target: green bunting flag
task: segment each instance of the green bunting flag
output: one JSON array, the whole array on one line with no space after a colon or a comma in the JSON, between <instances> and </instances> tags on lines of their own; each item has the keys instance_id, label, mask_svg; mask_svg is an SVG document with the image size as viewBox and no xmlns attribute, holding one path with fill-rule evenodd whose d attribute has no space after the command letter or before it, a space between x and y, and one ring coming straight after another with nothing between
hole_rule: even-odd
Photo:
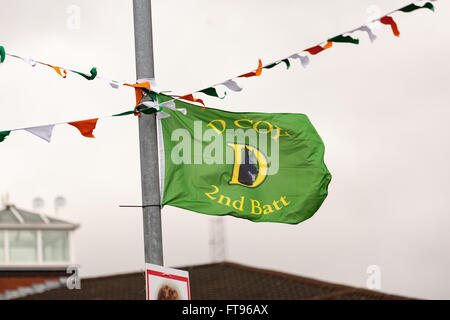
<instances>
[{"instance_id":1,"label":"green bunting flag","mask_svg":"<svg viewBox=\"0 0 450 320\"><path fill-rule=\"evenodd\" d=\"M359 39L355 39L349 36L346 36L340 35L335 37L334 37L328 40L328 41L335 42L348 43L359 44Z\"/></svg>"},{"instance_id":2,"label":"green bunting flag","mask_svg":"<svg viewBox=\"0 0 450 320\"><path fill-rule=\"evenodd\" d=\"M283 62L286 64L287 69L291 68L290 67L290 63L289 59L285 58L287 59L284 59L280 61L264 66L263 68L268 69L270 69Z\"/></svg>"},{"instance_id":3,"label":"green bunting flag","mask_svg":"<svg viewBox=\"0 0 450 320\"><path fill-rule=\"evenodd\" d=\"M157 109L153 108L145 107L147 108L140 109L139 112L146 114L150 114L157 113L158 111Z\"/></svg>"},{"instance_id":4,"label":"green bunting flag","mask_svg":"<svg viewBox=\"0 0 450 320\"><path fill-rule=\"evenodd\" d=\"M5 139L10 133L10 131L0 131L0 142L3 142Z\"/></svg>"},{"instance_id":5,"label":"green bunting flag","mask_svg":"<svg viewBox=\"0 0 450 320\"><path fill-rule=\"evenodd\" d=\"M212 87L210 87L199 91L207 95L215 97L222 99L225 98L226 94L226 91L223 97L220 97L218 94L216 89Z\"/></svg>"},{"instance_id":6,"label":"green bunting flag","mask_svg":"<svg viewBox=\"0 0 450 320\"><path fill-rule=\"evenodd\" d=\"M407 13L414 11L419 9L426 8L432 11L434 11L434 7L432 3L428 2L422 6L418 6L414 4L415 3L406 6L398 10Z\"/></svg>"},{"instance_id":7,"label":"green bunting flag","mask_svg":"<svg viewBox=\"0 0 450 320\"><path fill-rule=\"evenodd\" d=\"M0 63L3 63L5 59L6 55L6 54L5 50L3 46L0 46Z\"/></svg>"},{"instance_id":8,"label":"green bunting flag","mask_svg":"<svg viewBox=\"0 0 450 320\"><path fill-rule=\"evenodd\" d=\"M133 114L136 112L133 110L129 111L127 111L120 113L112 115L114 117L124 116Z\"/></svg>"},{"instance_id":9,"label":"green bunting flag","mask_svg":"<svg viewBox=\"0 0 450 320\"><path fill-rule=\"evenodd\" d=\"M186 115L172 108L162 106L159 128L164 152L160 152L162 195L162 205L169 205L209 215L229 215L257 222L275 222L297 224L311 217L320 207L327 195L327 190L331 176L324 162L324 144L306 115L282 113L273 114L265 113L236 113L207 108L203 112L201 107L176 100L176 107L187 111Z\"/></svg>"},{"instance_id":10,"label":"green bunting flag","mask_svg":"<svg viewBox=\"0 0 450 320\"><path fill-rule=\"evenodd\" d=\"M90 71L91 75L84 74L84 73L73 70L71 70L71 71L80 75L86 79L89 80L94 80L97 75L97 70L94 66Z\"/></svg>"},{"instance_id":11,"label":"green bunting flag","mask_svg":"<svg viewBox=\"0 0 450 320\"><path fill-rule=\"evenodd\" d=\"M140 113L148 114L152 114L158 112L158 110L154 108L144 107L144 108L137 110L133 110L127 111L120 113L112 115L113 117L117 117L130 115Z\"/></svg>"}]
</instances>

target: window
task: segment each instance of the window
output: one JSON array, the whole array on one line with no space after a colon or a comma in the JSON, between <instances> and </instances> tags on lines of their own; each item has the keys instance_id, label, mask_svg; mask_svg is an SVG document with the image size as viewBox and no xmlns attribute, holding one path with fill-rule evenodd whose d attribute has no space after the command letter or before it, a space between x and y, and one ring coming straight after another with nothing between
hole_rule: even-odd
<instances>
[{"instance_id":1,"label":"window","mask_svg":"<svg viewBox=\"0 0 450 320\"><path fill-rule=\"evenodd\" d=\"M17 231L9 231L9 258L11 263L33 262L37 262L37 235L36 231Z\"/></svg>"},{"instance_id":2,"label":"window","mask_svg":"<svg viewBox=\"0 0 450 320\"><path fill-rule=\"evenodd\" d=\"M5 254L4 245L5 247L4 238L4 232L2 231L0 231L0 263L5 262Z\"/></svg>"},{"instance_id":3,"label":"window","mask_svg":"<svg viewBox=\"0 0 450 320\"><path fill-rule=\"evenodd\" d=\"M43 262L65 262L69 261L69 250L68 231L42 231Z\"/></svg>"},{"instance_id":4,"label":"window","mask_svg":"<svg viewBox=\"0 0 450 320\"><path fill-rule=\"evenodd\" d=\"M11 223L18 224L19 222L19 221L9 209L9 211L5 210L3 210L0 215L0 223Z\"/></svg>"}]
</instances>

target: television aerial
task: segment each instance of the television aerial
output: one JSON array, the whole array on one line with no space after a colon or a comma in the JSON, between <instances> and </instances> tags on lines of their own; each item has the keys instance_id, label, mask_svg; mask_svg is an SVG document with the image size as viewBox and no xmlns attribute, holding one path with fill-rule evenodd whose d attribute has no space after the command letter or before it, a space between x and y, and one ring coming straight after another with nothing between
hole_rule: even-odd
<instances>
[{"instance_id":1,"label":"television aerial","mask_svg":"<svg viewBox=\"0 0 450 320\"><path fill-rule=\"evenodd\" d=\"M32 200L32 207L34 211L37 211L43 208L45 203L43 199L39 197L37 197Z\"/></svg>"},{"instance_id":2,"label":"television aerial","mask_svg":"<svg viewBox=\"0 0 450 320\"><path fill-rule=\"evenodd\" d=\"M66 198L62 196L57 196L54 200L55 215L57 215L60 209L66 206L67 202Z\"/></svg>"}]
</instances>

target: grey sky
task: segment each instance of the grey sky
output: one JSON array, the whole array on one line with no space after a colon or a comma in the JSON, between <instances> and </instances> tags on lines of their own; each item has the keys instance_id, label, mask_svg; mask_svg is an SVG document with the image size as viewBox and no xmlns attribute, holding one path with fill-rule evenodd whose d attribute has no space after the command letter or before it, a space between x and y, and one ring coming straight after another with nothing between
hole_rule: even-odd
<instances>
[{"instance_id":1,"label":"grey sky","mask_svg":"<svg viewBox=\"0 0 450 320\"><path fill-rule=\"evenodd\" d=\"M287 72L282 66L264 71L262 77L242 80L243 92L230 94L223 100L204 98L208 105L234 111L297 112L307 114L326 144L326 163L333 177L325 203L312 219L298 225L261 224L225 217L228 260L361 287L366 285L368 265L380 265L382 274L382 291L423 298L450 298L450 260L446 253L450 244L448 229L450 221L449 118L449 40L450 3L438 0L435 14L427 10L395 15L402 36L395 38L387 25L375 30L378 40L371 44L366 34L360 34L361 45L341 44L311 59L310 67L304 69L295 61ZM46 211L51 213L53 198L64 194L69 203L59 216L83 224L76 234L76 255L85 276L132 271L143 269L143 246L141 212L137 209L120 209L118 204L140 204L140 184L137 121L134 117L100 120L95 131L96 139L85 139L71 126L57 126L50 144L26 132L16 132L0 145L0 194L8 193L18 207L30 208L33 197L40 196L46 201ZM302 50L330 37L363 24L378 9L383 13L407 4L408 0L282 1L158 1L153 1L154 42L156 79L160 88L179 93L188 93L256 68L258 59L268 62ZM132 1L1 0L0 21L0 43L9 52L87 72L95 65L103 77L131 81L135 79ZM112 89L101 81L87 81L72 74L63 80L52 70L39 66L32 68L20 61L8 59L0 68L0 130L108 115L130 109L135 101L132 88ZM164 258L167 266L209 263L208 216L166 206L163 210ZM80 30L69 30L67 8L74 4L81 8Z\"/></svg>"}]
</instances>

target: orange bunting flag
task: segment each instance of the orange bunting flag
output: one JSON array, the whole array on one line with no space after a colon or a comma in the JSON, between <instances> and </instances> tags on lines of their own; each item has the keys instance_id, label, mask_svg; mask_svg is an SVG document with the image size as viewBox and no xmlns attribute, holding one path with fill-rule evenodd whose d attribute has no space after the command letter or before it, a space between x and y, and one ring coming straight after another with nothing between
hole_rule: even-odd
<instances>
[{"instance_id":1,"label":"orange bunting flag","mask_svg":"<svg viewBox=\"0 0 450 320\"><path fill-rule=\"evenodd\" d=\"M123 85L132 87L136 88L139 88L148 89L146 90L151 91L151 87L149 82L147 81L148 82L144 82L136 84L128 84L126 83Z\"/></svg>"},{"instance_id":2,"label":"orange bunting flag","mask_svg":"<svg viewBox=\"0 0 450 320\"><path fill-rule=\"evenodd\" d=\"M48 66L54 69L61 77L66 78L67 76L67 71L63 69L62 70L61 72L61 68L57 66L52 66L52 65L40 62L39 62L40 64Z\"/></svg>"},{"instance_id":3,"label":"orange bunting flag","mask_svg":"<svg viewBox=\"0 0 450 320\"><path fill-rule=\"evenodd\" d=\"M400 34L398 27L396 23L393 19L392 17L388 16L383 16L379 21L384 24L386 25L390 25L394 35L399 38Z\"/></svg>"},{"instance_id":4,"label":"orange bunting flag","mask_svg":"<svg viewBox=\"0 0 450 320\"><path fill-rule=\"evenodd\" d=\"M324 50L329 48L332 47L332 42L328 41L323 47L319 45L303 50L308 52L312 55L315 55L323 51Z\"/></svg>"},{"instance_id":5,"label":"orange bunting flag","mask_svg":"<svg viewBox=\"0 0 450 320\"><path fill-rule=\"evenodd\" d=\"M136 102L136 106L138 106L143 97L142 89L139 88L135 88Z\"/></svg>"},{"instance_id":6,"label":"orange bunting flag","mask_svg":"<svg viewBox=\"0 0 450 320\"><path fill-rule=\"evenodd\" d=\"M135 88L136 100L136 106L139 104L143 96L142 90L145 89L149 91L150 93L151 89L150 82L141 82L143 83L133 84L134 85L125 83L124 85L126 86L133 87Z\"/></svg>"},{"instance_id":7,"label":"orange bunting flag","mask_svg":"<svg viewBox=\"0 0 450 320\"><path fill-rule=\"evenodd\" d=\"M195 102L201 103L203 106L202 111L204 110L206 106L205 105L203 101L204 100L194 98L192 94L190 94L183 96L179 97L179 99L182 99L190 101Z\"/></svg>"},{"instance_id":8,"label":"orange bunting flag","mask_svg":"<svg viewBox=\"0 0 450 320\"><path fill-rule=\"evenodd\" d=\"M325 44L323 48L324 50L332 47L332 42L327 42L327 44Z\"/></svg>"},{"instance_id":9,"label":"orange bunting flag","mask_svg":"<svg viewBox=\"0 0 450 320\"><path fill-rule=\"evenodd\" d=\"M247 77L260 76L262 72L262 61L263 60L259 59L258 69L257 67L256 71L247 73L239 76L237 77Z\"/></svg>"},{"instance_id":10,"label":"orange bunting flag","mask_svg":"<svg viewBox=\"0 0 450 320\"><path fill-rule=\"evenodd\" d=\"M93 130L95 129L98 118L94 119L86 120L74 122L67 123L77 128L83 136L90 138L96 138L93 134Z\"/></svg>"}]
</instances>

